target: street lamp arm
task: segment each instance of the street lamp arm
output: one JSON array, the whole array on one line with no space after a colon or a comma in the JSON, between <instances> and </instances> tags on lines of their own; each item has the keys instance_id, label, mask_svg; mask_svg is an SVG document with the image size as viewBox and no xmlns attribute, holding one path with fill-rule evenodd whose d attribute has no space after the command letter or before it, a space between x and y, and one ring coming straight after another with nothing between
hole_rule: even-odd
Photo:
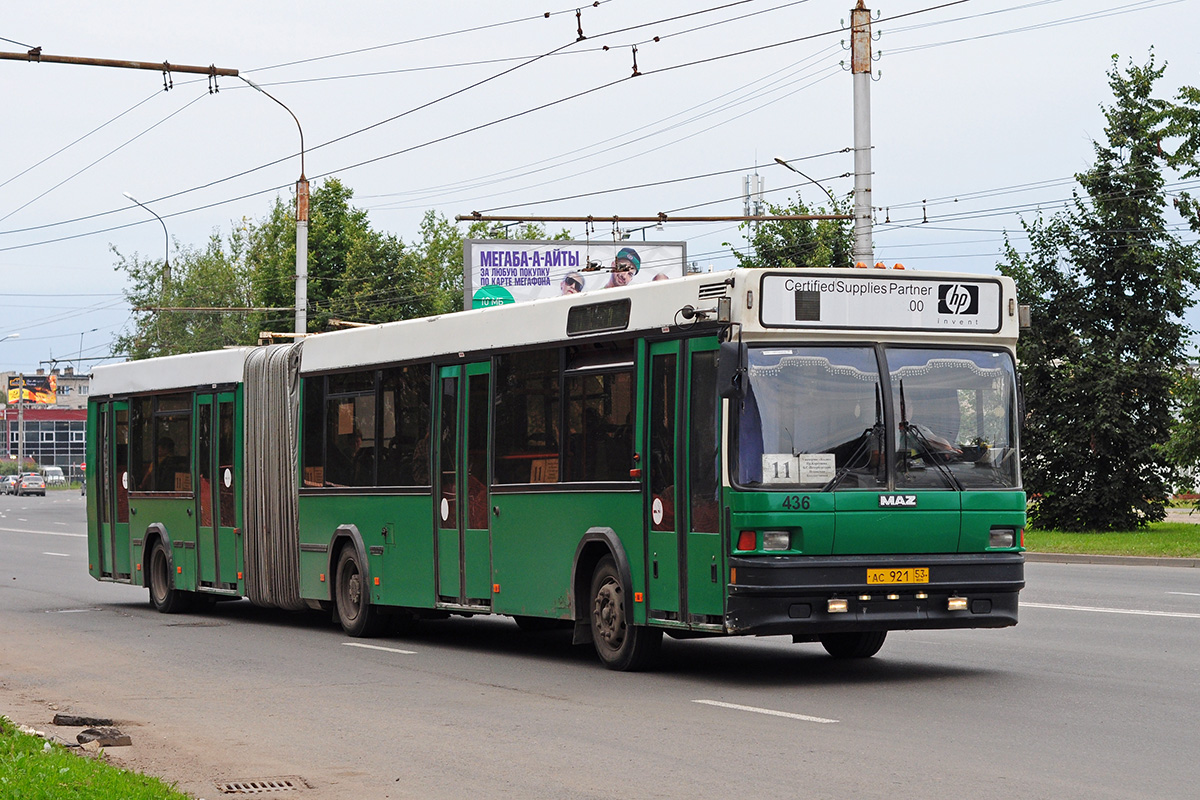
<instances>
[{"instance_id":1,"label":"street lamp arm","mask_svg":"<svg viewBox=\"0 0 1200 800\"><path fill-rule=\"evenodd\" d=\"M305 151L303 131L299 121L295 114L281 101L272 95L243 75L238 74L238 77L248 84L248 85L266 96L285 109L297 124L300 138L301 180L305 180Z\"/></svg>"},{"instance_id":2,"label":"street lamp arm","mask_svg":"<svg viewBox=\"0 0 1200 800\"><path fill-rule=\"evenodd\" d=\"M170 243L168 230L163 219L155 212L150 208L136 199L133 195L126 191L122 193L125 197L151 214L159 221L163 228L166 245L164 256L164 275L169 277L169 253Z\"/></svg>"},{"instance_id":3,"label":"street lamp arm","mask_svg":"<svg viewBox=\"0 0 1200 800\"><path fill-rule=\"evenodd\" d=\"M836 201L830 191L824 186L786 161L778 157L774 157L775 162L800 175L807 180L822 189L830 199L832 206L836 207Z\"/></svg>"}]
</instances>

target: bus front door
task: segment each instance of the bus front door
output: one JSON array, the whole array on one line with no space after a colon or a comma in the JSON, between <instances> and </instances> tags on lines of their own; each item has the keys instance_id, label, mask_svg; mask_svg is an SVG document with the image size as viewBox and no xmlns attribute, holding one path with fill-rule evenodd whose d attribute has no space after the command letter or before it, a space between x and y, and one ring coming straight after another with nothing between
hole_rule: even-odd
<instances>
[{"instance_id":1,"label":"bus front door","mask_svg":"<svg viewBox=\"0 0 1200 800\"><path fill-rule=\"evenodd\" d=\"M234 396L232 392L197 394L196 457L197 461L198 489L195 493L197 526L196 545L200 585L203 589L237 591L237 571L236 500L239 487L237 483L238 472L234 463Z\"/></svg>"},{"instance_id":2,"label":"bus front door","mask_svg":"<svg viewBox=\"0 0 1200 800\"><path fill-rule=\"evenodd\" d=\"M645 428L649 457L646 463L648 496L647 515L648 610L650 618L695 627L721 626L723 617L722 550L720 542L717 458L716 343L702 340L687 342L684 349L679 342L651 344Z\"/></svg>"},{"instance_id":3,"label":"bus front door","mask_svg":"<svg viewBox=\"0 0 1200 800\"><path fill-rule=\"evenodd\" d=\"M490 423L490 363L484 362L440 368L439 389L437 468L439 487L436 496L437 538L436 545L438 602L442 605L490 610L492 604L491 555L487 461L488 427Z\"/></svg>"}]
</instances>

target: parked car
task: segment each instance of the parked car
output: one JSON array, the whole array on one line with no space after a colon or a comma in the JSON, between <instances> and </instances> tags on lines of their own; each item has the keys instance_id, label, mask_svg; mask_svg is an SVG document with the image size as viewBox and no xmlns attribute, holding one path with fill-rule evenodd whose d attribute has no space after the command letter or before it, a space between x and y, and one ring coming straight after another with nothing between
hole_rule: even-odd
<instances>
[{"instance_id":1,"label":"parked car","mask_svg":"<svg viewBox=\"0 0 1200 800\"><path fill-rule=\"evenodd\" d=\"M15 493L15 487L18 477L15 475L9 475L0 477L0 494L11 494Z\"/></svg>"},{"instance_id":2,"label":"parked car","mask_svg":"<svg viewBox=\"0 0 1200 800\"><path fill-rule=\"evenodd\" d=\"M46 483L40 474L26 474L21 476L16 486L16 493L18 496L37 495L45 496L46 492Z\"/></svg>"}]
</instances>

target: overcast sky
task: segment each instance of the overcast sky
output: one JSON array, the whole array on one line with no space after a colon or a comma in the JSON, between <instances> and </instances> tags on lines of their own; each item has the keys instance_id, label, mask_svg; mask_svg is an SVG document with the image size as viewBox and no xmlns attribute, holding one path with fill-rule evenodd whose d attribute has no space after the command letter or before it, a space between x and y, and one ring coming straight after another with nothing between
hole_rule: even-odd
<instances>
[{"instance_id":1,"label":"overcast sky","mask_svg":"<svg viewBox=\"0 0 1200 800\"><path fill-rule=\"evenodd\" d=\"M0 21L0 50L185 64L235 68L289 106L303 124L308 178L339 177L378 228L412 242L424 211L613 216L741 214L742 176L759 168L772 202L823 202L824 192L773 163L784 157L837 195L852 190L852 80L843 63L851 0L692 2L609 0L582 9L582 42L574 5L553 2L210 2L201 4L48 2L10 4ZM236 78L222 78L214 95L206 78L176 74L167 93L157 72L0 61L3 148L0 155L0 338L0 371L111 355L111 340L130 320L113 251L160 259L166 246L160 223L122 196L127 191L165 218L172 244L201 247L211 234L266 214L277 195L288 199L300 170L297 126L283 109ZM978 0L950 3L887 0L875 5L879 79L872 86L876 259L922 270L994 271L1005 230L1019 232L1017 212L1054 211L1071 195L1073 174L1089 167L1104 125L1099 106L1111 102L1106 73L1113 55L1144 64L1151 48L1168 67L1157 94L1200 83L1197 0ZM634 232L632 237L686 242L690 259L706 270L733 266L726 243L742 243L736 224L712 222ZM612 242L610 223L590 235Z\"/></svg>"}]
</instances>

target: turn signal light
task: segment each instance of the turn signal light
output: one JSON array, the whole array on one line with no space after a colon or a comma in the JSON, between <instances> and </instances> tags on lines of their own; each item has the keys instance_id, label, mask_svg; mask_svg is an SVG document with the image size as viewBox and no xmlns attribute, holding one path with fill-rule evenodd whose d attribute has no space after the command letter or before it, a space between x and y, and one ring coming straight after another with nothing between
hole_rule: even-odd
<instances>
[{"instance_id":1,"label":"turn signal light","mask_svg":"<svg viewBox=\"0 0 1200 800\"><path fill-rule=\"evenodd\" d=\"M757 541L756 532L752 530L744 530L740 532L737 544L737 549L746 551L755 550L757 545Z\"/></svg>"}]
</instances>

